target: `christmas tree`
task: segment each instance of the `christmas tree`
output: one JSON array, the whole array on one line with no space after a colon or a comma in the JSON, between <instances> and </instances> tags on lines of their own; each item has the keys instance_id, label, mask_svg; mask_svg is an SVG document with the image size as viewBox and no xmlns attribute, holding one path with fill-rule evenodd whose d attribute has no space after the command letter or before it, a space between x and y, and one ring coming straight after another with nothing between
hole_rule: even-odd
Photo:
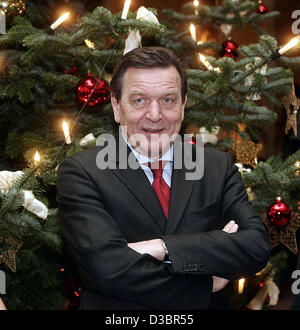
<instances>
[{"instance_id":1,"label":"christmas tree","mask_svg":"<svg viewBox=\"0 0 300 330\"><path fill-rule=\"evenodd\" d=\"M281 275L285 272L289 258L297 253L296 232L299 226L300 151L282 156L275 155L265 158L260 156L264 147L261 136L261 130L287 115L285 132L292 140L299 141L297 110L300 105L294 90L293 74L300 63L300 57L296 56L300 46L299 38L292 39L292 44L278 45L277 41L264 27L262 22L275 19L281 14L277 11L269 11L266 5L259 1L225 0L220 4L211 1L204 5L197 1L184 3L180 11L130 6L130 0L120 4L123 11L113 13L108 7L108 1L103 1L103 6L86 1L76 1L60 7L61 13L57 11L58 1L46 1L0 1L0 5L6 17L6 33L0 37L0 77L1 81L0 100L1 147L0 198L0 266L7 275L7 294L2 298L9 309L60 309L69 303L69 309L79 293L80 283L76 283L76 273L64 249L58 225L55 197L56 171L61 160L67 156L95 145L97 137L104 133L115 133L116 129L109 100L109 81L115 65L126 51L136 47L155 45L171 48L184 63L188 78L189 92L182 132L191 134L191 144L195 134L201 134L207 147L213 147L231 153L240 169L252 203L270 231L273 252L269 265L259 275L248 279L243 293L237 291L237 285L243 286L243 281L233 283L226 289L230 308L257 308L249 303L261 288L280 287ZM235 30L243 30L248 26L253 34L253 42L240 45L231 37ZM277 206L282 214L279 220L272 213Z\"/></svg>"}]
</instances>

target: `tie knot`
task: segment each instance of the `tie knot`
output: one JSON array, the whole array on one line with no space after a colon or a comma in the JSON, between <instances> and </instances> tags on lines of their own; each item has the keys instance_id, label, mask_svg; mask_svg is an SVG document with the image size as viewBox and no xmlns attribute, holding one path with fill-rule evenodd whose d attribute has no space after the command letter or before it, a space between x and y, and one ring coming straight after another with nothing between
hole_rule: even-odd
<instances>
[{"instance_id":1,"label":"tie knot","mask_svg":"<svg viewBox=\"0 0 300 330\"><path fill-rule=\"evenodd\" d=\"M152 172L155 180L156 177L157 178L162 177L163 167L163 165L162 161L160 161L156 162L148 163L148 165Z\"/></svg>"}]
</instances>

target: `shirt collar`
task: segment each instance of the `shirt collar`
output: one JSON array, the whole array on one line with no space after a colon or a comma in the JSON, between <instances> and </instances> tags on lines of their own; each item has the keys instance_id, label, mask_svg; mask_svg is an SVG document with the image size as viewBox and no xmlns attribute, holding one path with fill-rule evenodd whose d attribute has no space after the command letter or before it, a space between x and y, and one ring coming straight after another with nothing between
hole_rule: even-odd
<instances>
[{"instance_id":1,"label":"shirt collar","mask_svg":"<svg viewBox=\"0 0 300 330\"><path fill-rule=\"evenodd\" d=\"M145 155L139 153L135 150L133 148L124 135L122 129L121 132L123 138L129 147L132 151L134 155L139 163L140 164L147 165L147 163L152 162L154 162L154 160L150 158ZM173 160L173 150L174 148L173 143L170 148L169 148L167 152L165 152L159 160L163 160L168 162L172 162Z\"/></svg>"}]
</instances>

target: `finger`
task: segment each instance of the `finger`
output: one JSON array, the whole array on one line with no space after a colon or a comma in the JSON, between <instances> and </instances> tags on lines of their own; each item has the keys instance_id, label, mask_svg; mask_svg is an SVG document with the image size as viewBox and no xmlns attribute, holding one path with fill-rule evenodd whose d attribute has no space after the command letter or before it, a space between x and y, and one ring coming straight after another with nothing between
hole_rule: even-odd
<instances>
[{"instance_id":1,"label":"finger","mask_svg":"<svg viewBox=\"0 0 300 330\"><path fill-rule=\"evenodd\" d=\"M238 225L236 224L234 224L233 228L232 226L232 231L233 233L238 231Z\"/></svg>"},{"instance_id":2,"label":"finger","mask_svg":"<svg viewBox=\"0 0 300 330\"><path fill-rule=\"evenodd\" d=\"M227 232L229 233L233 233L237 232L238 228L238 225L235 223L234 223Z\"/></svg>"},{"instance_id":3,"label":"finger","mask_svg":"<svg viewBox=\"0 0 300 330\"><path fill-rule=\"evenodd\" d=\"M228 232L235 223L234 220L232 220L228 223L227 223L223 229L223 231L224 231Z\"/></svg>"}]
</instances>

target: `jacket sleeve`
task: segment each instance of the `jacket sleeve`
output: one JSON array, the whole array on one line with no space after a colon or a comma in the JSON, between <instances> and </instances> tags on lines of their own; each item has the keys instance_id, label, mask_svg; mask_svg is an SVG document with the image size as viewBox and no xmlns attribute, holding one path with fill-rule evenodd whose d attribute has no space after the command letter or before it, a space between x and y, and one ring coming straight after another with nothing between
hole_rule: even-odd
<instances>
[{"instance_id":1,"label":"jacket sleeve","mask_svg":"<svg viewBox=\"0 0 300 330\"><path fill-rule=\"evenodd\" d=\"M224 219L233 220L238 224L238 231L235 233L227 233L221 230L205 232L200 232L188 234L168 235L162 236L166 243L172 264L172 269L175 274L185 274L193 271L193 265L198 265L198 270L203 274L220 276L221 277L231 279L249 276L263 269L268 262L270 251L267 231L263 223L253 209L251 204L248 200L248 196L240 173L234 164L230 155L226 153L228 169L224 185L222 203Z\"/></svg>"},{"instance_id":2,"label":"jacket sleeve","mask_svg":"<svg viewBox=\"0 0 300 330\"><path fill-rule=\"evenodd\" d=\"M201 308L207 305L212 287L212 280L210 276L202 276L200 282L198 276L191 276L187 274L172 274L167 266L160 261L148 254L140 254L132 249L127 247L127 243L119 229L116 221L106 210L104 201L92 180L78 161L70 157L63 160L58 169L57 190L57 199L60 225L66 244L74 259L80 272L84 287L91 291L98 292L104 296L122 299L154 309L180 309Z\"/></svg>"}]
</instances>

